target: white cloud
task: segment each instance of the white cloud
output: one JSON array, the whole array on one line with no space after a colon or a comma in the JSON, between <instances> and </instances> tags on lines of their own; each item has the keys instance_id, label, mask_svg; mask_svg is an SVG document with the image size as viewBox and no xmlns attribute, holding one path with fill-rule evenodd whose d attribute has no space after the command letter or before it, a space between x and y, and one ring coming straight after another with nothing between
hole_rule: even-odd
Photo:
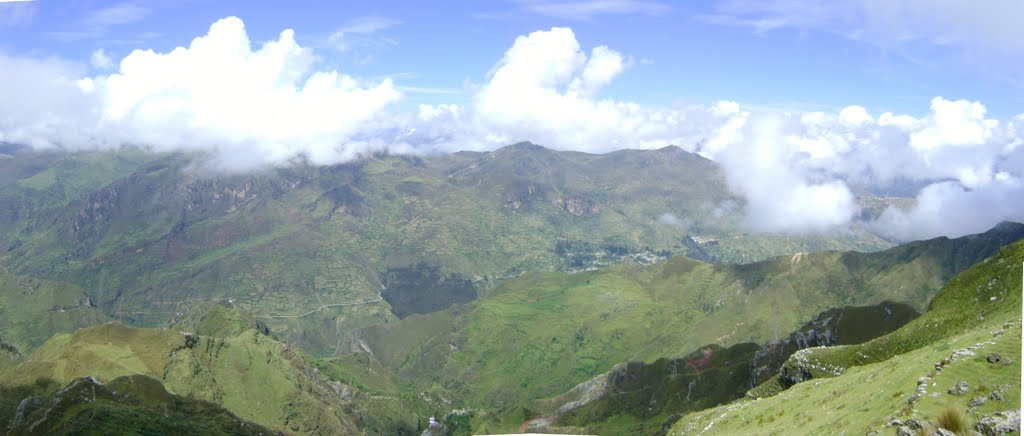
<instances>
[{"instance_id":1,"label":"white cloud","mask_svg":"<svg viewBox=\"0 0 1024 436\"><path fill-rule=\"evenodd\" d=\"M854 105L843 108L839 113L839 121L844 124L851 127L858 127L873 122L874 120L867 111L866 109L860 106Z\"/></svg>"},{"instance_id":2,"label":"white cloud","mask_svg":"<svg viewBox=\"0 0 1024 436\"><path fill-rule=\"evenodd\" d=\"M112 68L113 64L111 58L107 55L103 49L97 49L91 54L90 61L91 65L96 68L105 70Z\"/></svg>"},{"instance_id":3,"label":"white cloud","mask_svg":"<svg viewBox=\"0 0 1024 436\"><path fill-rule=\"evenodd\" d=\"M282 31L278 39L253 50L241 20L232 17L215 22L207 35L194 39L189 47L179 47L166 54L137 49L122 60L118 73L73 81L65 73L46 64L15 62L14 69L23 73L27 89L36 91L43 101L28 110L7 109L3 114L16 117L0 130L7 140L74 149L119 146L124 143L139 144L159 151L192 150L212 153L216 164L233 170L283 163L301 156L322 164L349 160L372 145L366 141L353 139L374 128L374 119L384 107L401 97L390 80L368 85L336 71L313 71L315 59L310 49L297 45L292 30ZM6 92L21 92L18 86L5 86ZM48 75L41 78L32 77L36 69ZM59 105L65 99L75 104ZM61 87L49 89L51 83Z\"/></svg>"},{"instance_id":4,"label":"white cloud","mask_svg":"<svg viewBox=\"0 0 1024 436\"><path fill-rule=\"evenodd\" d=\"M572 30L567 28L553 28L548 31L538 31L518 38L487 76L487 82L477 87L470 103L457 114L431 119L436 126L419 126L419 131L425 134L439 128L445 138L446 149L489 149L512 142L528 140L553 148L601 152L624 148L655 148L676 144L692 149L701 138L708 136L717 128L717 120L724 120L728 109L738 110L735 104L724 104L716 113L700 107L678 109L645 107L635 103L598 98L599 92L628 68L629 63L621 53L603 46L593 48L588 55L581 47Z\"/></svg>"},{"instance_id":5,"label":"white cloud","mask_svg":"<svg viewBox=\"0 0 1024 436\"><path fill-rule=\"evenodd\" d=\"M762 114L753 118L744 128L743 139L721 147L715 159L725 167L727 178L731 186L746 197L747 223L750 228L763 231L798 233L812 231L828 231L847 225L859 210L853 195L846 185L841 180L830 180L816 183L808 181L797 168L792 168L788 162L791 146L784 141L785 120L776 115Z\"/></svg>"},{"instance_id":6,"label":"white cloud","mask_svg":"<svg viewBox=\"0 0 1024 436\"><path fill-rule=\"evenodd\" d=\"M925 239L939 236L958 237L968 234L984 232L1002 221L1011 221L1024 222L1024 202L1018 201L1024 197L1024 182L1019 178L1002 172L1003 176L986 184L973 189L967 189L955 182L942 182L933 184L923 189L917 197L916 207L906 213L894 207L887 209L879 219L870 225L875 231L899 240Z\"/></svg>"},{"instance_id":7,"label":"white cloud","mask_svg":"<svg viewBox=\"0 0 1024 436\"><path fill-rule=\"evenodd\" d=\"M965 100L948 101L940 97L932 99L931 106L933 113L928 127L910 134L910 143L916 149L929 150L945 146L976 146L984 144L992 135L994 130L998 125L998 121L984 119L986 108L979 102L969 102Z\"/></svg>"}]
</instances>

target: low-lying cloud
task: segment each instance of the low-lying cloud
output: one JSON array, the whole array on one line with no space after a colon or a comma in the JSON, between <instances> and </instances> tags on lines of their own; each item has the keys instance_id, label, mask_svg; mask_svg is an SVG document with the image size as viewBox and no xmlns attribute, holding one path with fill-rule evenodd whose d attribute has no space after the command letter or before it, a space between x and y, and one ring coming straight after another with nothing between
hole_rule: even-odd
<instances>
[{"instance_id":1,"label":"low-lying cloud","mask_svg":"<svg viewBox=\"0 0 1024 436\"><path fill-rule=\"evenodd\" d=\"M744 124L745 128L742 137L727 133L734 142L725 146L716 146L718 150L714 157L725 167L727 179L734 190L743 194L747 200L747 226L753 229L763 231L797 233L812 231L828 231L848 224L859 210L853 194L844 182L839 179L816 182L810 181L788 161L791 144L785 143L784 120L776 115L766 114Z\"/></svg>"},{"instance_id":2,"label":"low-lying cloud","mask_svg":"<svg viewBox=\"0 0 1024 436\"><path fill-rule=\"evenodd\" d=\"M890 207L875 220L859 223L886 237L903 240L980 232L1003 220L1024 221L1024 115L1005 120L990 119L982 102L935 97L925 117L888 113L873 115L869 108L853 105L834 112L793 113L750 109L732 101L682 107L656 107L601 97L602 90L629 71L632 58L604 45L585 49L570 28L555 28L518 37L479 84L470 85L472 96L466 104L422 105L412 114L394 108L403 95L391 80L367 81L324 67L312 49L298 45L291 30L282 31L278 38L254 47L241 20L231 17L214 23L207 34L167 53L138 49L119 61L98 50L91 59L95 68L112 70L110 74L87 76L85 66L59 60L0 56L5 83L0 89L0 142L69 150L115 149L129 144L157 151L185 151L206 154L210 166L235 171L307 161L316 164L341 163L373 150L422 153L462 150L489 150L524 139L555 149L595 152L676 145L721 163L731 188L746 200L741 204L749 228L759 231L796 233L833 231L862 220L857 195L918 191L916 205L908 211ZM666 225L686 225L684 219L664 214L657 219Z\"/></svg>"}]
</instances>

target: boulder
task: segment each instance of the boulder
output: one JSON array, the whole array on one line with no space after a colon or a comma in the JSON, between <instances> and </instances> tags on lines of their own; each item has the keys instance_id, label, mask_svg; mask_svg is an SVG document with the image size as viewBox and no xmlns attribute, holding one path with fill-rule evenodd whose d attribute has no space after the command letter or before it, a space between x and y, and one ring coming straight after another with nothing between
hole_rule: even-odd
<instances>
[{"instance_id":1,"label":"boulder","mask_svg":"<svg viewBox=\"0 0 1024 436\"><path fill-rule=\"evenodd\" d=\"M969 385L966 381L962 381L957 383L947 391L948 393L956 396L961 396L967 394L970 390Z\"/></svg>"},{"instance_id":2,"label":"boulder","mask_svg":"<svg viewBox=\"0 0 1024 436\"><path fill-rule=\"evenodd\" d=\"M994 363L1000 362L1002 356L998 353L992 352L994 353L989 354L987 358L987 362L995 364Z\"/></svg>"}]
</instances>

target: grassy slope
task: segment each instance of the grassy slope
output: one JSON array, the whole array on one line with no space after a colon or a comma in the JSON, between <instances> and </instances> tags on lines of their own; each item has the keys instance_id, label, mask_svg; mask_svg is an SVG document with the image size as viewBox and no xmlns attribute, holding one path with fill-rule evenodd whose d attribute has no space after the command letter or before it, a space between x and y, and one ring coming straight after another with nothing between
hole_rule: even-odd
<instances>
[{"instance_id":1,"label":"grassy slope","mask_svg":"<svg viewBox=\"0 0 1024 436\"><path fill-rule=\"evenodd\" d=\"M0 261L17 272L74 283L86 289L100 307L126 323L155 326L195 302L231 298L241 307L264 317L274 330L318 355L347 350L350 344L337 339L353 328L395 320L385 304L325 305L371 301L381 292L381 276L391 267L405 267L427 258L446 274L455 273L473 280L514 275L523 271L568 268L575 262L609 262L601 253L611 246L631 252L645 248L690 254L696 247L684 244L687 235L717 241L698 248L701 254L733 261L763 259L779 253L828 249L880 249L889 244L861 230L828 236L745 235L738 227L742 215L714 163L676 148L648 151L624 151L603 155L553 151L522 143L490 153L464 153L426 158L377 156L352 164L318 168L296 167L257 174L213 176L196 172L186 157L127 154L38 155L24 152L0 162L0 204ZM687 220L683 227L659 223L657 217L669 212ZM559 240L575 249L572 253L555 253Z\"/></svg>"},{"instance_id":2,"label":"grassy slope","mask_svg":"<svg viewBox=\"0 0 1024 436\"><path fill-rule=\"evenodd\" d=\"M449 409L442 401L446 394L416 391L394 379L394 375L366 355L351 355L339 358L316 358L306 356L275 340L263 322L226 302L197 307L175 318L167 327L160 329L137 329L114 323L81 330L73 334L58 334L30 356L12 356L0 349L0 387L26 395L47 395L71 379L88 375L105 382L117 377L139 374L155 377L176 395L219 405L244 419L278 430L332 434L358 431L369 434L419 434L416 429L426 425L425 417L442 414Z\"/></svg>"},{"instance_id":3,"label":"grassy slope","mask_svg":"<svg viewBox=\"0 0 1024 436\"><path fill-rule=\"evenodd\" d=\"M648 266L624 264L601 271L576 274L534 273L508 283L490 297L434 314L412 316L394 324L366 329L363 338L383 364L398 371L401 376L422 386L439 383L477 407L495 407L555 395L626 360L652 361L660 357L681 355L708 343L763 342L795 330L820 311L832 306L875 304L887 299L906 301L923 308L927 297L938 290L943 276L954 274L956 265L931 256L932 250L898 248L878 254L879 263L861 255L858 262L846 262L847 255L835 252L780 258L752 265L730 266L705 264L683 258ZM1005 235L1006 226L984 237L969 237L951 242L943 238L931 242L948 248L984 246L993 251ZM1019 238L1020 226L1012 226L1014 237ZM964 250L964 257L984 251ZM893 282L903 283L904 287L890 288Z\"/></svg>"},{"instance_id":4,"label":"grassy slope","mask_svg":"<svg viewBox=\"0 0 1024 436\"><path fill-rule=\"evenodd\" d=\"M1009 386L1004 401L990 401L974 409L976 415L1020 408L1021 346L1021 266L1024 261L1024 241L1002 249L1000 253L953 278L936 297L927 313L895 332L860 345L813 349L804 354L804 359L817 365L844 368L842 375L836 377L811 369L813 378L770 397L746 400L684 416L672 429L673 434L736 434L814 434L845 427L857 433L879 430L891 419L915 417L933 423L942 409L952 402L963 405L976 396L986 396L1001 386ZM974 390L961 398L948 395L945 391L959 381L967 381ZM928 376L927 395L910 404L919 379ZM990 364L984 359L992 351L1013 359L1012 365ZM973 356L950 359L955 350L980 345ZM935 364L951 360L942 371L935 371ZM807 368L807 363L798 363L795 357L787 364Z\"/></svg>"},{"instance_id":5,"label":"grassy slope","mask_svg":"<svg viewBox=\"0 0 1024 436\"><path fill-rule=\"evenodd\" d=\"M630 362L618 365L610 372L584 384L592 385L596 381L605 387L597 391L578 387L559 397L535 402L531 409L554 420L553 425L577 432L600 434L656 434L671 416L712 407L743 397L751 387L775 375L788 356L802 347L836 343L843 344L860 343L893 331L919 315L908 306L897 303L884 303L876 306L857 306L831 309L820 314L806 325L783 340L760 344L744 343L725 348L714 345L703 346L686 356L673 358L662 358L650 363ZM600 396L568 411L560 408L564 405L596 393Z\"/></svg>"},{"instance_id":6,"label":"grassy slope","mask_svg":"<svg viewBox=\"0 0 1024 436\"><path fill-rule=\"evenodd\" d=\"M156 379L139 375L118 377L106 385L89 378L74 379L65 387L48 395L27 397L22 401L14 400L25 397L27 392L0 388L0 423L4 423L5 434L142 435L167 434L221 434L225 435L280 434L262 426L242 420L216 404L170 394Z\"/></svg>"},{"instance_id":7,"label":"grassy slope","mask_svg":"<svg viewBox=\"0 0 1024 436\"><path fill-rule=\"evenodd\" d=\"M90 297L79 287L65 283L38 279L13 274L0 267L0 338L16 348L21 354L28 354L56 333L69 333L79 328L105 323L109 318L98 309L90 305Z\"/></svg>"},{"instance_id":8,"label":"grassy slope","mask_svg":"<svg viewBox=\"0 0 1024 436\"><path fill-rule=\"evenodd\" d=\"M282 344L251 330L229 338L199 337L194 343L188 344L184 335L179 331L160 329L138 329L112 323L67 334L57 335L16 366L5 371L3 378L5 387L33 385L39 380L51 380L60 385L88 375L104 382L123 376L141 374L158 379L174 394L220 404L239 417L274 429L304 431L326 434L355 431L355 419L329 398L336 398L345 387L328 383L304 364L302 360Z\"/></svg>"}]
</instances>

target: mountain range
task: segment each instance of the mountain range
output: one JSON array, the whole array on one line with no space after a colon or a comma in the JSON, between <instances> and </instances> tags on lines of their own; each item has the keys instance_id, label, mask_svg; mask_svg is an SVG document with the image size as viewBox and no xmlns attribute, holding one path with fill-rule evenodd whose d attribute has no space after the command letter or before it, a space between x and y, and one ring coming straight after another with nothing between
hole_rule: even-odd
<instances>
[{"instance_id":1,"label":"mountain range","mask_svg":"<svg viewBox=\"0 0 1024 436\"><path fill-rule=\"evenodd\" d=\"M612 434L780 432L837 426L880 432L938 422L943 402L930 395L910 400L905 380L975 340L985 344L950 358L926 383L966 382L1005 397L968 408L977 421L1020 406L1020 269L1024 224L1003 223L983 234L900 243L883 238L858 222L836 231L799 235L750 232L745 225L744 199L732 193L718 164L678 148L593 154L555 151L521 142L494 151L422 156L376 154L336 166L293 165L233 175L204 168L192 154L154 154L130 148L113 152L47 153L7 145L0 150L0 328L0 428L9 433L166 433L459 434L534 431ZM866 218L912 203L909 198L865 194L858 198ZM816 404L835 405L835 418L810 412ZM888 372L899 375L875 384L860 381ZM1003 357L998 365L987 362L989 347ZM974 398L954 398L966 408Z\"/></svg>"}]
</instances>

